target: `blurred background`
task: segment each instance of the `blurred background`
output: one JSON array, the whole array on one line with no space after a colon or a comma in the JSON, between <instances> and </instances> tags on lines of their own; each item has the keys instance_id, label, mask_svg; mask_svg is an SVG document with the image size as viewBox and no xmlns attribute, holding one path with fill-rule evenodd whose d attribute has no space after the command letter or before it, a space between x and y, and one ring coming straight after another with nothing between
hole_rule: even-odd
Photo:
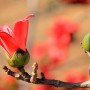
<instances>
[{"instance_id":1,"label":"blurred background","mask_svg":"<svg viewBox=\"0 0 90 90\"><path fill-rule=\"evenodd\" d=\"M40 76L40 72L44 72L47 79L48 78L49 78L61 80L71 82L79 82L84 81L90 79L90 77L88 73L88 71L90 64L90 58L84 51L81 46L82 38L83 40L84 35L88 33L90 29L90 0L0 0L0 25L8 24L13 28L14 25L17 20L22 18L26 16L31 13L35 14L35 17L31 18L30 21L29 26L29 30L27 44L27 48L30 53L31 57L31 59L29 63L25 68L27 72L31 74L32 70L32 63L37 62L39 66L38 75L39 78ZM90 90L90 89L80 89L82 88L77 89L59 88L54 87L46 85L36 85L17 80L14 78L10 76L6 75L6 74L2 68L5 64L6 65L12 70L16 70L8 66L7 60L5 56L4 52L1 47L0 50L0 90Z\"/></svg>"}]
</instances>

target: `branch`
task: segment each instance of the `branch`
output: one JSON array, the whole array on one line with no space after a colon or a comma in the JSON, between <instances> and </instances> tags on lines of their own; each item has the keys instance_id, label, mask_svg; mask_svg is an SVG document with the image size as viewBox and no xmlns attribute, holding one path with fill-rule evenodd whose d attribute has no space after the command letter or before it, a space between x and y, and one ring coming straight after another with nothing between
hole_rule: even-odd
<instances>
[{"instance_id":1,"label":"branch","mask_svg":"<svg viewBox=\"0 0 90 90\"><path fill-rule=\"evenodd\" d=\"M41 78L37 78L37 74L38 64L36 63L34 63L33 67L33 71L32 74L33 72L32 76L30 75L26 72L23 74L19 74L15 72L12 71L5 66L3 68L6 73L11 76L15 77L16 79L25 81L29 83L39 84L50 85L57 87L62 87L66 88L64 87L69 88L90 88L90 81L81 82L75 83L60 81L61 80L47 79L45 78L44 73L41 73Z\"/></svg>"}]
</instances>

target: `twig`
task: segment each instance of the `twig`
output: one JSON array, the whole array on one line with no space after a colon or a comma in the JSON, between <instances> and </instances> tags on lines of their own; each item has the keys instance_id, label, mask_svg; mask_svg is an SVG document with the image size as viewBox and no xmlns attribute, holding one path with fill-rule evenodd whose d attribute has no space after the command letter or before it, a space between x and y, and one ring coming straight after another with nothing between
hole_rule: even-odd
<instances>
[{"instance_id":1,"label":"twig","mask_svg":"<svg viewBox=\"0 0 90 90\"><path fill-rule=\"evenodd\" d=\"M32 75L30 79L31 82L34 83L36 82L37 75L38 65L37 63L34 63L32 67L33 67L33 70Z\"/></svg>"},{"instance_id":2,"label":"twig","mask_svg":"<svg viewBox=\"0 0 90 90\"><path fill-rule=\"evenodd\" d=\"M30 83L31 74L30 76L26 71L23 75L18 73L14 72L7 68L7 66L4 66L3 69L5 70L6 74L10 75L11 76L16 78L16 79L25 81L29 83Z\"/></svg>"},{"instance_id":3,"label":"twig","mask_svg":"<svg viewBox=\"0 0 90 90\"><path fill-rule=\"evenodd\" d=\"M32 75L30 75L26 72L22 75L21 75L17 73L12 71L5 66L3 68L6 73L11 76L15 77L16 79L25 81L29 83L39 84L50 85L57 87L62 87L66 88L64 87L69 88L90 88L90 81L80 82L75 83L60 81L61 80L47 79L45 78L44 73L41 73L41 78L37 78L37 71L38 67L37 64L38 63L34 64L34 68L33 69L34 75L30 76ZM33 78L31 81L32 76Z\"/></svg>"}]
</instances>

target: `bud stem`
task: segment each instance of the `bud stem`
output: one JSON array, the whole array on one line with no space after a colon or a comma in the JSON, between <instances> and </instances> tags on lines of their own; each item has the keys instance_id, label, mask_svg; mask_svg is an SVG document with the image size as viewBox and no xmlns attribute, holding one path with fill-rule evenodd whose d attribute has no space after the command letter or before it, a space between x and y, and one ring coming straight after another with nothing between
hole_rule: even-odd
<instances>
[{"instance_id":1,"label":"bud stem","mask_svg":"<svg viewBox=\"0 0 90 90\"><path fill-rule=\"evenodd\" d=\"M23 74L25 72L24 67L18 67L19 71Z\"/></svg>"}]
</instances>

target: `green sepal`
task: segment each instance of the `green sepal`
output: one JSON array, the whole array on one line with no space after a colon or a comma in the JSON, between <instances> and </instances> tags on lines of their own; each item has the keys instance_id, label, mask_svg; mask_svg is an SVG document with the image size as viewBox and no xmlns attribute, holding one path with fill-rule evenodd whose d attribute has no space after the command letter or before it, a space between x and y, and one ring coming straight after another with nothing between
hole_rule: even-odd
<instances>
[{"instance_id":1,"label":"green sepal","mask_svg":"<svg viewBox=\"0 0 90 90\"><path fill-rule=\"evenodd\" d=\"M8 62L11 67L18 67L16 68L21 67L25 66L29 61L30 57L30 56L27 50L26 51L25 53L23 50L19 49L13 54L12 58L8 58Z\"/></svg>"}]
</instances>

